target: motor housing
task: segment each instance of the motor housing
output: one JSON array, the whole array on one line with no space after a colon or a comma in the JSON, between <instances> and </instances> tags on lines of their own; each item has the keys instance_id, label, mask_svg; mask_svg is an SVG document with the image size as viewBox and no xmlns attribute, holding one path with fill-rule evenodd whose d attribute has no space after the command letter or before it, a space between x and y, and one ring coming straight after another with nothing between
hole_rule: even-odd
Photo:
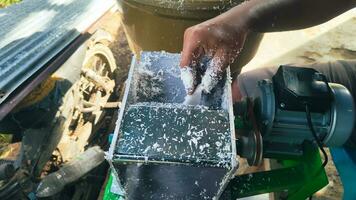
<instances>
[{"instance_id":1,"label":"motor housing","mask_svg":"<svg viewBox=\"0 0 356 200\"><path fill-rule=\"evenodd\" d=\"M261 162L263 157L274 158L283 158L299 156L303 155L303 143L307 141L314 142L314 138L307 120L306 106L308 106L313 127L317 135L317 139L321 141L325 146L332 147L340 147L346 142L352 133L355 122L355 108L352 96L348 90L342 85L334 83L328 83L325 76L313 69L288 66L281 66L271 80L262 80L258 82L256 94L252 97L246 98L236 104L234 108L237 114L237 118L249 121L250 127L250 131L242 130L236 133L241 133L239 136L238 149L242 157L246 157L251 165L257 165Z\"/></svg>"}]
</instances>

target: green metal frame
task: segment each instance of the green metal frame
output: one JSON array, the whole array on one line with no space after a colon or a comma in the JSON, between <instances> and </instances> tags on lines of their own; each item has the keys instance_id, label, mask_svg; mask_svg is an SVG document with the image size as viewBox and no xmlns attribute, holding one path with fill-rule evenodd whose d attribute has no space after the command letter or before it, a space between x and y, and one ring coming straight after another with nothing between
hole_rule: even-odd
<instances>
[{"instance_id":1,"label":"green metal frame","mask_svg":"<svg viewBox=\"0 0 356 200\"><path fill-rule=\"evenodd\" d=\"M280 160L279 162L283 167L283 168L271 170L269 171L259 172L237 176L231 180L225 192L225 196L229 196L231 199L235 199L244 197L273 192L282 192L286 199L291 200L296 200L305 199L311 196L316 192L328 184L327 176L323 167L322 166L322 161L317 146L311 143L306 143L304 146L304 153L303 157L297 160Z\"/></svg>"},{"instance_id":2,"label":"green metal frame","mask_svg":"<svg viewBox=\"0 0 356 200\"><path fill-rule=\"evenodd\" d=\"M120 195L116 194L112 192L111 193L111 189L113 182L113 175L114 174L110 173L109 178L107 182L107 184L105 188L104 197L103 195L103 200L124 200L124 198Z\"/></svg>"}]
</instances>

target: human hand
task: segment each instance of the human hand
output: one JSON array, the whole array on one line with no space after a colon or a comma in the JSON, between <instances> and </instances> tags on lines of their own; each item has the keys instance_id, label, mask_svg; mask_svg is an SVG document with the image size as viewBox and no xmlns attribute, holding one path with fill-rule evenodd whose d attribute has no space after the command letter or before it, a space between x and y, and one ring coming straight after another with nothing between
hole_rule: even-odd
<instances>
[{"instance_id":1,"label":"human hand","mask_svg":"<svg viewBox=\"0 0 356 200\"><path fill-rule=\"evenodd\" d=\"M193 94L197 86L201 81L202 89L203 91L209 93L215 86L221 78L229 64L233 63L238 56L244 45L245 40L249 31L247 20L242 19L234 19L233 16L236 18L237 12L230 11L231 13L228 12L215 18L189 28L185 31L182 55L180 65L182 69L182 79L189 95ZM202 60L203 58L207 58L211 61L208 64L205 72L200 69ZM205 76L201 76L203 72Z\"/></svg>"}]
</instances>

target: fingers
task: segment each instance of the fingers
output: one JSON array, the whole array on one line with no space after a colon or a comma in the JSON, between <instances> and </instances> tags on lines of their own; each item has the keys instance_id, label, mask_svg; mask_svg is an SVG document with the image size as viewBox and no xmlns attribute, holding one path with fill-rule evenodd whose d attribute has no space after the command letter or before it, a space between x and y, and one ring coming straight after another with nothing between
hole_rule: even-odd
<instances>
[{"instance_id":1,"label":"fingers","mask_svg":"<svg viewBox=\"0 0 356 200\"><path fill-rule=\"evenodd\" d=\"M191 28L187 29L184 35L183 47L180 64L180 67L185 67L197 65L201 57L204 53L204 49L202 45L202 36L194 29Z\"/></svg>"},{"instance_id":2,"label":"fingers","mask_svg":"<svg viewBox=\"0 0 356 200\"><path fill-rule=\"evenodd\" d=\"M200 59L200 55L202 55L202 50L198 49L196 54L192 53L188 53L182 54L182 58L180 66L181 66L181 78L183 82L184 86L186 90L189 95L193 94L198 84L198 80L201 75L198 70L197 67L199 65ZM192 46L191 46L187 48L192 48Z\"/></svg>"},{"instance_id":3,"label":"fingers","mask_svg":"<svg viewBox=\"0 0 356 200\"><path fill-rule=\"evenodd\" d=\"M182 52L180 64L181 70L181 78L188 94L191 95L193 94L198 84L198 79L200 75L198 72L197 66L199 66L200 60L202 56L203 54L204 56L204 49L202 46L201 41L201 37L194 28L190 28L185 32L184 37L183 49Z\"/></svg>"},{"instance_id":4,"label":"fingers","mask_svg":"<svg viewBox=\"0 0 356 200\"><path fill-rule=\"evenodd\" d=\"M188 95L192 95L194 92L198 84L197 81L197 72L196 68L186 67L182 68L181 69L181 79Z\"/></svg>"},{"instance_id":5,"label":"fingers","mask_svg":"<svg viewBox=\"0 0 356 200\"><path fill-rule=\"evenodd\" d=\"M202 91L207 93L211 92L223 77L226 68L233 60L230 58L235 58L237 53L235 46L228 42L223 43L224 39L219 33L214 39L214 33L211 37L212 32L205 26L200 26L195 26L186 30L184 37L183 49L181 57L180 66L182 68L181 77L186 88L188 94L193 94L198 84L202 83ZM205 64L205 62L200 63L204 57L213 58L208 63L207 68L200 66L200 64ZM201 76L205 70L205 74L201 80ZM214 32L220 33L218 30Z\"/></svg>"},{"instance_id":6,"label":"fingers","mask_svg":"<svg viewBox=\"0 0 356 200\"><path fill-rule=\"evenodd\" d=\"M222 50L218 50L215 54L211 61L209 63L206 71L204 76L203 76L201 84L202 84L202 88L203 92L208 93L210 93L216 86L219 82L223 78L224 72L229 63L229 56Z\"/></svg>"},{"instance_id":7,"label":"fingers","mask_svg":"<svg viewBox=\"0 0 356 200\"><path fill-rule=\"evenodd\" d=\"M185 42L183 44L183 50L181 54L180 68L181 67L187 67L191 65L193 58L193 54L195 47L196 49L195 45L192 44L188 42L189 43Z\"/></svg>"}]
</instances>

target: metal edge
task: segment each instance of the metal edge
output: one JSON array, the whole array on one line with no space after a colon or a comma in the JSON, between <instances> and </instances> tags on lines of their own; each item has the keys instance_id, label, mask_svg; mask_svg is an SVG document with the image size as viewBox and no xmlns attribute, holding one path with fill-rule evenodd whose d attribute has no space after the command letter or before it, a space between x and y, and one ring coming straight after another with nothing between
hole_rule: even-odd
<instances>
[{"instance_id":1,"label":"metal edge","mask_svg":"<svg viewBox=\"0 0 356 200\"><path fill-rule=\"evenodd\" d=\"M120 126L122 121L125 110L128 97L129 93L129 89L131 86L131 84L133 77L134 70L136 66L137 60L136 55L134 55L130 65L130 70L128 75L128 79L126 81L125 91L124 96L122 100L122 103L118 117L111 144L110 145L109 150L106 154L105 158L108 162L112 170L111 171L115 177L117 181L119 187L121 191L125 194L125 190L122 188L124 188L121 183L120 178L113 164L113 156L118 139Z\"/></svg>"},{"instance_id":2,"label":"metal edge","mask_svg":"<svg viewBox=\"0 0 356 200\"><path fill-rule=\"evenodd\" d=\"M122 163L140 164L147 164L151 163L156 164L162 164L162 161L160 160L147 160L147 161L144 159L148 157L140 156L142 157L136 157L138 158L137 160L133 159L127 159L117 158L119 159L118 161ZM195 165L190 163L186 163L170 161L164 161L164 165L184 166L198 166L197 164ZM116 160L116 158L112 159L115 160Z\"/></svg>"},{"instance_id":3,"label":"metal edge","mask_svg":"<svg viewBox=\"0 0 356 200\"><path fill-rule=\"evenodd\" d=\"M222 185L219 190L217 194L213 199L219 199L222 194L226 188L228 184L229 180L233 178L237 169L238 169L238 164L237 160L238 156L237 157L236 142L236 138L234 124L233 104L232 97L232 92L231 81L232 83L231 76L231 71L229 66L227 69L227 80L226 82L227 86L227 90L228 108L230 124L231 140L232 149L231 150L231 169L228 174L224 177L222 181Z\"/></svg>"},{"instance_id":4,"label":"metal edge","mask_svg":"<svg viewBox=\"0 0 356 200\"><path fill-rule=\"evenodd\" d=\"M123 118L129 93L129 89L130 89L134 71L136 67L137 62L137 58L135 54L131 62L130 69L126 83L124 96L122 102L116 125L114 132L114 135L112 139L112 142L109 149L107 158L106 159L110 162L112 162L114 151L117 143L121 122Z\"/></svg>"},{"instance_id":5,"label":"metal edge","mask_svg":"<svg viewBox=\"0 0 356 200\"><path fill-rule=\"evenodd\" d=\"M122 185L120 179L118 178L119 176L116 171L117 170L111 170L111 172L114 176L116 180L116 184L117 183L121 194L119 194L125 196L126 193L123 186ZM111 162L109 162L110 169L114 169L113 163Z\"/></svg>"},{"instance_id":6,"label":"metal edge","mask_svg":"<svg viewBox=\"0 0 356 200\"><path fill-rule=\"evenodd\" d=\"M181 162L162 160L156 160L150 159L152 160L147 159L150 157L146 156L128 156L126 157L116 156L111 159L113 160L124 163L128 162L137 163L157 163L170 164L183 165L187 165L189 164L193 166L195 165L199 165L198 163L194 163L192 164L188 162ZM214 160L201 159L200 161L204 164L210 163L214 163L216 161ZM220 167L215 167L218 168L222 168ZM216 168L214 167L213 167L211 168Z\"/></svg>"},{"instance_id":7,"label":"metal edge","mask_svg":"<svg viewBox=\"0 0 356 200\"><path fill-rule=\"evenodd\" d=\"M22 84L3 101L0 105L0 121L17 106L37 85L43 81L51 74L61 67L61 66L76 50L81 45L90 37L89 34L82 34L71 43L62 51L50 61L47 67L44 67L38 71L28 79Z\"/></svg>"},{"instance_id":8,"label":"metal edge","mask_svg":"<svg viewBox=\"0 0 356 200\"><path fill-rule=\"evenodd\" d=\"M356 122L353 112L355 112L356 106L355 106L353 98L348 89L343 85L335 83L329 83L331 89L334 96L338 93L342 93L341 91L342 89L344 93L348 93L349 94L351 98L349 99L350 101L351 108L348 110L350 111L348 119L350 123L346 123L351 126L347 127L345 132L345 127L343 127L344 129L343 131L337 133L339 134L342 132L348 134L348 135L343 134L344 139L343 144L345 144L349 139L351 137L355 122ZM332 105L332 112L330 113L332 126L330 127L329 128L328 133L325 137L323 142L328 146L335 146L335 143L331 142L332 143L328 143L334 139L335 139L335 130L338 125L338 120L340 113L338 113L336 108L338 107L340 108L337 103L341 103L336 100L335 100ZM341 144L337 144L337 146L342 146ZM337 99L339 98L334 98Z\"/></svg>"},{"instance_id":9,"label":"metal edge","mask_svg":"<svg viewBox=\"0 0 356 200\"><path fill-rule=\"evenodd\" d=\"M54 57L59 54L64 49L69 45L79 36L80 36L80 33L76 34L74 34L76 33L71 31L66 34L62 36L66 39L64 40L54 41L59 44L53 48L48 50L49 51L43 51L35 57L32 57L27 60L28 64L25 65L35 66L32 68L27 68L23 69L12 77L12 79L16 79L17 80L14 84L10 81L9 81L2 90L6 90L6 94L0 98L0 104L4 102L16 89L17 88L32 76L39 70ZM29 75L27 76L21 76L21 73L25 73Z\"/></svg>"}]
</instances>

